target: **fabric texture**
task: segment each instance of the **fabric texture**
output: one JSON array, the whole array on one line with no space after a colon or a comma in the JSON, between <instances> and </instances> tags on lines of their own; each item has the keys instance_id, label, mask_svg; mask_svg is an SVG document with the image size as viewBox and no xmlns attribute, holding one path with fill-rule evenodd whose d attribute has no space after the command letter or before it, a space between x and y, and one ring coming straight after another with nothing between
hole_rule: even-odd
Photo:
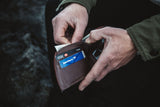
<instances>
[{"instance_id":1,"label":"fabric texture","mask_svg":"<svg viewBox=\"0 0 160 107\"><path fill-rule=\"evenodd\" d=\"M65 4L72 3L76 3L80 4L86 8L89 15L91 8L92 10L92 7L96 5L96 1L98 0L62 0L62 1L59 5L56 10L58 11L62 9L64 5Z\"/></svg>"},{"instance_id":2,"label":"fabric texture","mask_svg":"<svg viewBox=\"0 0 160 107\"><path fill-rule=\"evenodd\" d=\"M148 60L154 59L158 57L160 57L160 14L158 15L157 15L143 21L128 28L127 30L137 49L139 54L142 56L143 60L147 61Z\"/></svg>"}]
</instances>

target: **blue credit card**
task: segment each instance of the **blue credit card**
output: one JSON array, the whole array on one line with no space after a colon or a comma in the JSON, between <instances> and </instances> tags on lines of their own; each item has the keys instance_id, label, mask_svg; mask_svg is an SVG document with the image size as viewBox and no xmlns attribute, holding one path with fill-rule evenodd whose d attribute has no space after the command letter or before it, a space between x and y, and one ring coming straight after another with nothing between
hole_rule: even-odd
<instances>
[{"instance_id":1,"label":"blue credit card","mask_svg":"<svg viewBox=\"0 0 160 107\"><path fill-rule=\"evenodd\" d=\"M81 52L76 53L71 56L68 57L64 59L59 61L60 67L63 68L67 67L68 66L81 60L85 58L85 55L83 51L79 51Z\"/></svg>"}]
</instances>

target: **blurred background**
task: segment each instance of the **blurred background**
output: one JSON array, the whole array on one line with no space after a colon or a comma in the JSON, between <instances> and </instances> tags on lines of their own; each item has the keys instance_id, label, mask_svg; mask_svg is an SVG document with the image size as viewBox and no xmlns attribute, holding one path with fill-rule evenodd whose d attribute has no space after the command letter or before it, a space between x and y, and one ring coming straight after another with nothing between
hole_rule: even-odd
<instances>
[{"instance_id":1,"label":"blurred background","mask_svg":"<svg viewBox=\"0 0 160 107\"><path fill-rule=\"evenodd\" d=\"M106 105L118 104L124 103L125 105L128 100L129 105L135 103L135 98L139 100L136 101L142 103L150 102L151 105L156 103L152 103L149 98L157 98L158 94L155 92L159 92L159 88L157 88L159 83L159 73L154 69L159 69L159 62L149 62L145 63L138 57L129 64L118 71L120 72L114 72L102 81L98 83L93 84L82 94L77 90L77 86L75 87L77 91L73 91L71 90L67 93L61 95L59 91L55 91L57 87L56 84L53 84L51 78L49 60L48 56L47 41L45 22L45 8L47 0L0 0L0 107L61 107L54 103L62 104L62 107L68 103L70 107L80 106L87 103L89 107L107 107ZM120 8L114 7L111 5L105 6L105 0L102 0L99 6L109 8L106 13L110 12L111 16L105 16L115 21L106 20L106 24L117 26L128 25L122 27L126 27L130 24L134 24L136 20L139 21L145 17L148 17L148 15L158 12L158 9L154 7L154 10L150 10L149 5L136 5L136 9L140 8L144 8L135 13L135 5L131 5L131 10L128 14L128 10L122 7L123 15L127 13L128 17L122 18L116 18L122 16L120 11L117 15L116 11ZM97 11L97 17L93 17L93 23L96 19L99 25L104 24L103 20L98 21L98 15L102 13ZM123 7L118 2L117 6ZM130 17L130 20L124 20L127 18ZM95 90L90 91L89 89L94 89L96 86ZM56 14L49 9L52 14ZM50 13L48 17L53 17ZM102 8L100 8L100 11L105 10ZM54 7L48 3L48 6ZM111 4L115 2L111 0ZM143 95L143 102L142 97L138 97ZM135 19L132 22L131 19ZM51 23L50 25L52 30ZM136 1L140 2L139 0Z\"/></svg>"},{"instance_id":2,"label":"blurred background","mask_svg":"<svg viewBox=\"0 0 160 107\"><path fill-rule=\"evenodd\" d=\"M48 60L47 47L46 33L45 26L45 5L47 0L0 0L0 107L42 107L46 107L49 97L50 92L53 87L51 82L49 64Z\"/></svg>"}]
</instances>

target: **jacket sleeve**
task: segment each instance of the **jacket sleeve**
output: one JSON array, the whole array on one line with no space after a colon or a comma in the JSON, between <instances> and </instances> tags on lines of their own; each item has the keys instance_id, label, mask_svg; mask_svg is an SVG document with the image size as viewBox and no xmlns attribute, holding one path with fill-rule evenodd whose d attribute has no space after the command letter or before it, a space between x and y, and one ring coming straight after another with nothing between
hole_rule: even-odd
<instances>
[{"instance_id":1,"label":"jacket sleeve","mask_svg":"<svg viewBox=\"0 0 160 107\"><path fill-rule=\"evenodd\" d=\"M80 4L86 8L88 13L89 14L92 7L96 5L96 1L98 0L62 0L62 1L59 5L56 10L59 11L65 4L72 3L76 3Z\"/></svg>"},{"instance_id":2,"label":"jacket sleeve","mask_svg":"<svg viewBox=\"0 0 160 107\"><path fill-rule=\"evenodd\" d=\"M138 51L138 55L139 53L144 61L155 59L158 58L159 60L160 56L160 14L153 16L150 18L143 21L128 28L127 31L131 38L134 44Z\"/></svg>"}]
</instances>

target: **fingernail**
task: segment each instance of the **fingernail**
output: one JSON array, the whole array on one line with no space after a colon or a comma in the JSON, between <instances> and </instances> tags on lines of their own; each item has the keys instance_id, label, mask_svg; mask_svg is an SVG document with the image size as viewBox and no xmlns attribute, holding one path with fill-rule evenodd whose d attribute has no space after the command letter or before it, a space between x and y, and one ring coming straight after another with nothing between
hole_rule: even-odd
<instances>
[{"instance_id":1,"label":"fingernail","mask_svg":"<svg viewBox=\"0 0 160 107\"><path fill-rule=\"evenodd\" d=\"M63 41L65 44L70 43L70 41L68 39L64 38Z\"/></svg>"},{"instance_id":2,"label":"fingernail","mask_svg":"<svg viewBox=\"0 0 160 107\"><path fill-rule=\"evenodd\" d=\"M65 44L70 44L71 42L70 43L67 39L65 42Z\"/></svg>"},{"instance_id":3,"label":"fingernail","mask_svg":"<svg viewBox=\"0 0 160 107\"><path fill-rule=\"evenodd\" d=\"M86 39L86 41L85 42L89 44L90 43L90 39Z\"/></svg>"},{"instance_id":4,"label":"fingernail","mask_svg":"<svg viewBox=\"0 0 160 107\"><path fill-rule=\"evenodd\" d=\"M85 88L86 87L82 87L81 86L80 91L83 91Z\"/></svg>"}]
</instances>

